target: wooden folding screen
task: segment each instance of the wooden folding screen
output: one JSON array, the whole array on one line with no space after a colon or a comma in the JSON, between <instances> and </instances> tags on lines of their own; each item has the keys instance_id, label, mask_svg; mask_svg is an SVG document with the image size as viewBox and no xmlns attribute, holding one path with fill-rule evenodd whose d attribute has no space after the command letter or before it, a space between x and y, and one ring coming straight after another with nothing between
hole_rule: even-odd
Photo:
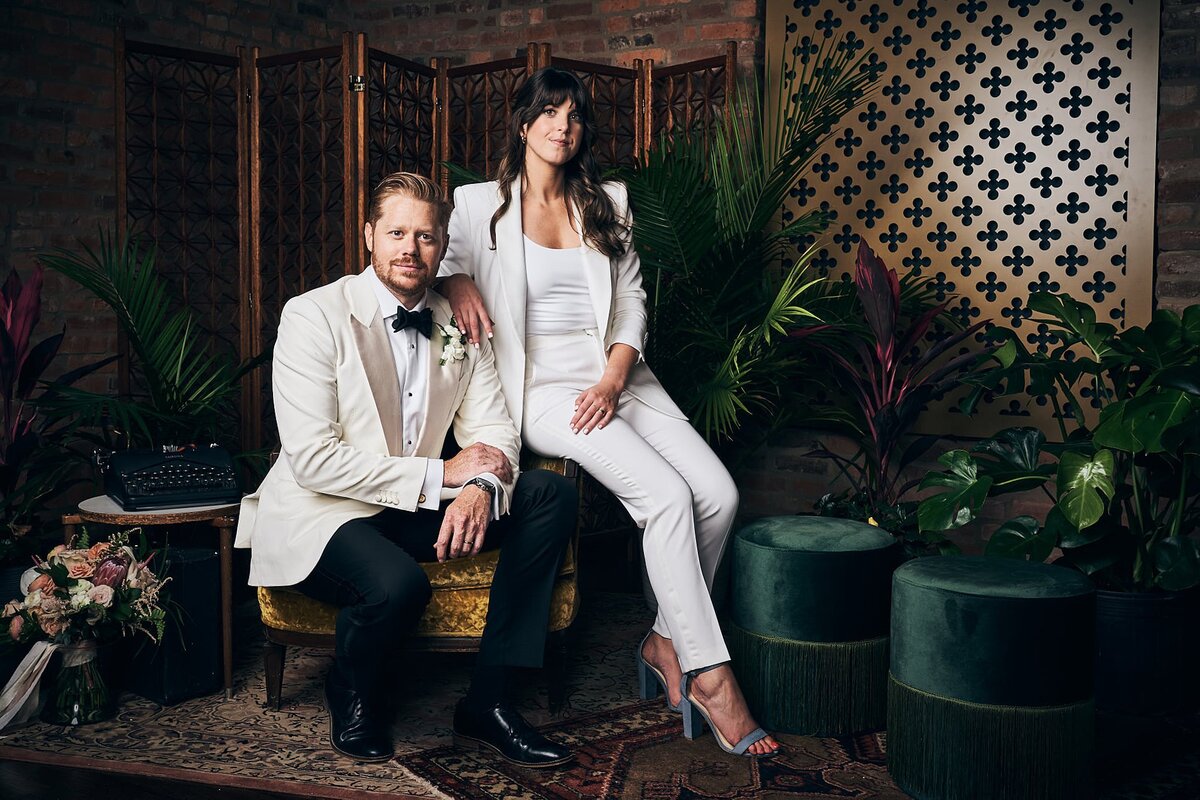
<instances>
[{"instance_id":1,"label":"wooden folding screen","mask_svg":"<svg viewBox=\"0 0 1200 800\"><path fill-rule=\"evenodd\" d=\"M239 61L233 57L124 41L117 37L117 152L118 218L158 249L157 266L183 304L192 308L203 333L211 336L232 355L241 352L239 261L243 240L240 228L239 185ZM128 374L122 370L121 389L128 389Z\"/></svg>"},{"instance_id":2,"label":"wooden folding screen","mask_svg":"<svg viewBox=\"0 0 1200 800\"><path fill-rule=\"evenodd\" d=\"M549 46L529 45L525 58L515 58L473 65L464 65L446 69L446 94L448 105L445 130L445 160L485 175L493 174L501 158L513 98L526 77L542 65L540 56Z\"/></svg>"},{"instance_id":3,"label":"wooden folding screen","mask_svg":"<svg viewBox=\"0 0 1200 800\"><path fill-rule=\"evenodd\" d=\"M129 42L117 33L118 220L159 250L158 266L215 341L244 358L271 344L283 304L291 297L362 268L368 259L361 233L369 189L385 175L400 169L422 173L448 186L447 161L490 176L499 164L514 95L528 74L550 63L576 72L591 92L598 122L597 157L604 166L633 164L651 146L651 137L667 129L710 131L731 89L737 52L731 42L723 56L655 70L653 62L637 60L631 69L552 57L550 44L530 43L523 57L455 67L433 58L428 66L368 47L365 35L345 33L340 46L267 57L239 48L236 58ZM241 424L244 446L258 448L274 425L267 370L257 370L243 384Z\"/></svg>"},{"instance_id":4,"label":"wooden folding screen","mask_svg":"<svg viewBox=\"0 0 1200 800\"><path fill-rule=\"evenodd\" d=\"M716 123L735 87L736 42L727 42L725 54L701 60L663 67L648 66L646 82L649 95L644 102L651 112L645 117L646 133L646 148L652 147L660 136L678 131L709 140Z\"/></svg>"}]
</instances>

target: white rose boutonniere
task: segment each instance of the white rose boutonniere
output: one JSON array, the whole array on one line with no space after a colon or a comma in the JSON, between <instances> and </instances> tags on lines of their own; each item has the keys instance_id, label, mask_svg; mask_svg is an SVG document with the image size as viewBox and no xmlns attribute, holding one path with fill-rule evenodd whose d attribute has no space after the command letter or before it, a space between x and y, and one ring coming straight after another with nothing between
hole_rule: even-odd
<instances>
[{"instance_id":1,"label":"white rose boutonniere","mask_svg":"<svg viewBox=\"0 0 1200 800\"><path fill-rule=\"evenodd\" d=\"M439 365L444 366L448 363L456 362L462 360L466 357L466 350L467 338L466 333L458 328L456 319L452 316L448 324L435 323L439 331L445 339Z\"/></svg>"}]
</instances>

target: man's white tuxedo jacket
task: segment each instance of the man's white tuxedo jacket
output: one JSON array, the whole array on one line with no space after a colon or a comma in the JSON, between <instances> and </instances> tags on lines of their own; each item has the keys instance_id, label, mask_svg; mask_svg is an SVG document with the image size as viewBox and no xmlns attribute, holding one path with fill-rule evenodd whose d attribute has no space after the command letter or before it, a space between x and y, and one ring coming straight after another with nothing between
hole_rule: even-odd
<instances>
[{"instance_id":1,"label":"man's white tuxedo jacket","mask_svg":"<svg viewBox=\"0 0 1200 800\"><path fill-rule=\"evenodd\" d=\"M468 346L466 359L440 364L445 338L435 324L430 342L427 402L413 457L403 457L401 443L414 432L401 431L401 397L388 330L376 295L362 273L344 278L291 299L283 308L273 356L273 399L282 452L257 491L242 500L235 546L252 548L249 584L261 586L293 585L308 576L337 527L353 519L371 516L388 507L414 512L419 501L428 458L438 458L450 427L461 447L481 442L500 448L512 463L515 478L520 446L518 432L505 409L492 350L486 342L478 349ZM435 323L449 324L452 312L446 299L431 291L427 299ZM500 514L507 513L512 483L499 487Z\"/></svg>"}]
</instances>

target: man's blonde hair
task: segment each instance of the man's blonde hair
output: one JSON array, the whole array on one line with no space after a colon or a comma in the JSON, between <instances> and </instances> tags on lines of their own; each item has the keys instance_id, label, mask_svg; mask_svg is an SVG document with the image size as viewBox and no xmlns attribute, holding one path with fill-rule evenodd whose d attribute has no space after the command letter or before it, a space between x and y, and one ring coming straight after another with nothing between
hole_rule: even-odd
<instances>
[{"instance_id":1,"label":"man's blonde hair","mask_svg":"<svg viewBox=\"0 0 1200 800\"><path fill-rule=\"evenodd\" d=\"M435 207L438 223L442 231L446 231L448 225L451 209L440 186L418 174L406 172L397 172L389 175L379 182L371 194L367 221L373 226L377 223L382 214L382 205L389 197L400 195L431 204Z\"/></svg>"}]
</instances>

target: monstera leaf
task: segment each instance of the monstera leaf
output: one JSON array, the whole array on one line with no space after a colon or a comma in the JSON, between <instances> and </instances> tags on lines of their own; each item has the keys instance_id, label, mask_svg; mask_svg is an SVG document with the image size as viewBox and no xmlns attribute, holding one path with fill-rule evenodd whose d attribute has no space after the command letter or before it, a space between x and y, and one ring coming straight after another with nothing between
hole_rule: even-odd
<instances>
[{"instance_id":1,"label":"monstera leaf","mask_svg":"<svg viewBox=\"0 0 1200 800\"><path fill-rule=\"evenodd\" d=\"M918 509L918 522L921 530L937 531L960 527L974 519L992 487L992 478L979 475L977 464L965 450L955 450L944 454L938 459L939 463L948 468L949 473L931 473L921 482L920 489L940 487L948 490L923 500Z\"/></svg>"},{"instance_id":2,"label":"monstera leaf","mask_svg":"<svg viewBox=\"0 0 1200 800\"><path fill-rule=\"evenodd\" d=\"M1022 515L1006 522L995 531L988 540L985 551L987 555L1025 559L1037 562L1043 562L1049 557L1056 544L1055 534L1051 531L1045 531L1033 517Z\"/></svg>"},{"instance_id":3,"label":"monstera leaf","mask_svg":"<svg viewBox=\"0 0 1200 800\"><path fill-rule=\"evenodd\" d=\"M1165 433L1182 422L1190 415L1195 415L1200 403L1197 399L1177 389L1168 389L1115 402L1103 409L1093 436L1094 442L1100 446L1135 453L1159 453L1165 450L1163 439Z\"/></svg>"},{"instance_id":4,"label":"monstera leaf","mask_svg":"<svg viewBox=\"0 0 1200 800\"><path fill-rule=\"evenodd\" d=\"M1192 537L1174 536L1158 542L1154 545L1151 556L1157 573L1157 582L1160 588L1169 591L1181 591L1200 583L1200 546Z\"/></svg>"},{"instance_id":5,"label":"monstera leaf","mask_svg":"<svg viewBox=\"0 0 1200 800\"><path fill-rule=\"evenodd\" d=\"M1056 470L1053 464L1040 462L1046 435L1036 428L1021 427L1004 430L991 439L982 441L973 448L981 470L993 479L992 494L998 494L1021 491L1036 488L1054 476Z\"/></svg>"},{"instance_id":6,"label":"monstera leaf","mask_svg":"<svg viewBox=\"0 0 1200 800\"><path fill-rule=\"evenodd\" d=\"M1107 501L1112 499L1114 492L1114 473L1115 461L1112 451L1100 450L1093 456L1068 451L1061 456L1057 475L1058 504L1067 520L1077 529L1087 528L1099 520L1106 510Z\"/></svg>"}]
</instances>

